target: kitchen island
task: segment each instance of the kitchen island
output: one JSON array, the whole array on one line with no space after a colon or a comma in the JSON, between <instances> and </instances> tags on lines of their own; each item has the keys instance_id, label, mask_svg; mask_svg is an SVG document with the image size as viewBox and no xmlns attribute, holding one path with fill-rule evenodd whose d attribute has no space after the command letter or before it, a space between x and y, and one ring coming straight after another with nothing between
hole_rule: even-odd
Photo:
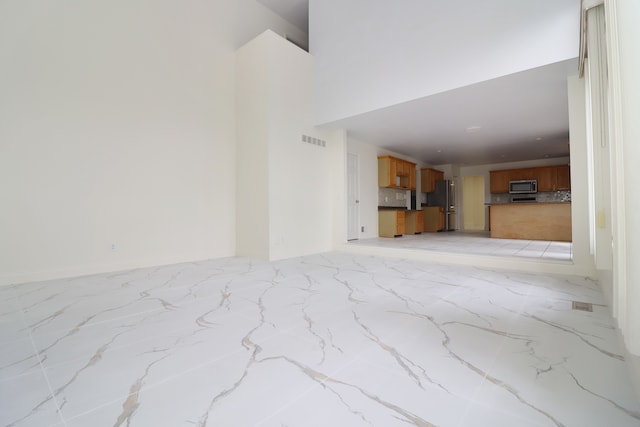
<instances>
[{"instance_id":1,"label":"kitchen island","mask_svg":"<svg viewBox=\"0 0 640 427\"><path fill-rule=\"evenodd\" d=\"M571 209L571 202L549 202L547 203L516 203L490 204L490 222L491 238L497 238L536 240L559 241L572 242Z\"/></svg>"}]
</instances>

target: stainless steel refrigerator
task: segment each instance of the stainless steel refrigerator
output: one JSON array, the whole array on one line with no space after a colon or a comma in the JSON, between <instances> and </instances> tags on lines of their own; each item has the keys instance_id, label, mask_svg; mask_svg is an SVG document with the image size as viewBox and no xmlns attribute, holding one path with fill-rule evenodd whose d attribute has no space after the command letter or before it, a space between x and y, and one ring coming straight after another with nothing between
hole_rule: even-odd
<instances>
[{"instance_id":1,"label":"stainless steel refrigerator","mask_svg":"<svg viewBox=\"0 0 640 427\"><path fill-rule=\"evenodd\" d=\"M441 180L435 182L435 191L431 193L427 193L427 206L439 206L444 208L444 231L452 231L456 229L456 204L456 193L455 182L451 180Z\"/></svg>"}]
</instances>

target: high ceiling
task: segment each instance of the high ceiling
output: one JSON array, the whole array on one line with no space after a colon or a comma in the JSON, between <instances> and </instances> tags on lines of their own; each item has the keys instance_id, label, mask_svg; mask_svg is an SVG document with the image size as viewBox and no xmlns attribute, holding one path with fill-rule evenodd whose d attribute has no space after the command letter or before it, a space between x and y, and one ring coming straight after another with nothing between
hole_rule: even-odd
<instances>
[{"instance_id":1,"label":"high ceiling","mask_svg":"<svg viewBox=\"0 0 640 427\"><path fill-rule=\"evenodd\" d=\"M351 137L406 155L433 165L453 163L467 165L509 162L547 158L564 157L569 155L567 77L577 73L577 59L573 58L487 80L390 106L342 118L322 125L347 130ZM308 26L308 0L258 0L274 11L301 28Z\"/></svg>"},{"instance_id":2,"label":"high ceiling","mask_svg":"<svg viewBox=\"0 0 640 427\"><path fill-rule=\"evenodd\" d=\"M577 60L569 60L441 93L334 122L329 126L348 129L351 137L401 153L432 164L487 164L569 156L569 149L567 91L566 76L577 68Z\"/></svg>"},{"instance_id":3,"label":"high ceiling","mask_svg":"<svg viewBox=\"0 0 640 427\"><path fill-rule=\"evenodd\" d=\"M257 0L289 22L293 24L302 30L308 33L308 24L309 0Z\"/></svg>"}]
</instances>

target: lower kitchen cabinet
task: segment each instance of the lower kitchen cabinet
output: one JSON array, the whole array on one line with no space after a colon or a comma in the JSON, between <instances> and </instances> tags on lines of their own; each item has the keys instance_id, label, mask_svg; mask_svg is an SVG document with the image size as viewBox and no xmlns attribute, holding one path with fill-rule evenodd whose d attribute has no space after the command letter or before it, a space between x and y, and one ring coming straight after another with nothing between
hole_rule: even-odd
<instances>
[{"instance_id":1,"label":"lower kitchen cabinet","mask_svg":"<svg viewBox=\"0 0 640 427\"><path fill-rule=\"evenodd\" d=\"M405 234L405 210L378 210L379 218L379 237L397 237Z\"/></svg>"},{"instance_id":2,"label":"lower kitchen cabinet","mask_svg":"<svg viewBox=\"0 0 640 427\"><path fill-rule=\"evenodd\" d=\"M444 230L445 226L444 222L444 208L437 206L430 206L426 207L423 207L423 221L424 227L423 231L428 232L434 232Z\"/></svg>"},{"instance_id":3,"label":"lower kitchen cabinet","mask_svg":"<svg viewBox=\"0 0 640 427\"><path fill-rule=\"evenodd\" d=\"M572 242L571 202L566 203L521 203L495 204L491 206L490 227L492 238L498 238L532 240L559 241Z\"/></svg>"},{"instance_id":4,"label":"lower kitchen cabinet","mask_svg":"<svg viewBox=\"0 0 640 427\"><path fill-rule=\"evenodd\" d=\"M420 210L410 210L405 212L405 234L421 234L424 230L424 212Z\"/></svg>"}]
</instances>

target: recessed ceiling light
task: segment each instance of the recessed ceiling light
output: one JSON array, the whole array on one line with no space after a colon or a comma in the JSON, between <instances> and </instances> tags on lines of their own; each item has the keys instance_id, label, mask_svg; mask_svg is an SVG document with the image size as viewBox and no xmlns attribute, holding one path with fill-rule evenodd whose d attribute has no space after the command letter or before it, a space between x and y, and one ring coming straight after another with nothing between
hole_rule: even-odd
<instances>
[{"instance_id":1,"label":"recessed ceiling light","mask_svg":"<svg viewBox=\"0 0 640 427\"><path fill-rule=\"evenodd\" d=\"M540 141L544 138L540 137L535 138L536 141Z\"/></svg>"},{"instance_id":2,"label":"recessed ceiling light","mask_svg":"<svg viewBox=\"0 0 640 427\"><path fill-rule=\"evenodd\" d=\"M438 153L442 153L443 150L442 149L438 149L437 152Z\"/></svg>"},{"instance_id":3,"label":"recessed ceiling light","mask_svg":"<svg viewBox=\"0 0 640 427\"><path fill-rule=\"evenodd\" d=\"M481 126L470 126L465 129L465 131L468 133L473 133L477 132L481 130Z\"/></svg>"}]
</instances>

